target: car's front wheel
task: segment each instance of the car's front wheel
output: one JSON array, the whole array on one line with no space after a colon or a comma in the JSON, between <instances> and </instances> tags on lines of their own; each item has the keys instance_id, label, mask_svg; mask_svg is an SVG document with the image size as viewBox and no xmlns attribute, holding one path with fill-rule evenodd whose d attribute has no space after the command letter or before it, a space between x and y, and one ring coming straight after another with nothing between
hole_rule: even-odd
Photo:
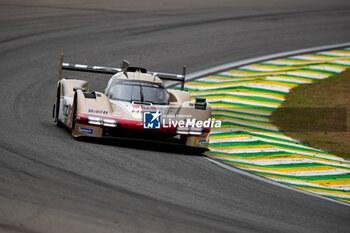
<instances>
[{"instance_id":1,"label":"car's front wheel","mask_svg":"<svg viewBox=\"0 0 350 233\"><path fill-rule=\"evenodd\" d=\"M75 132L76 128L76 124L77 110L77 94L75 94L74 97L72 108L71 127L72 125L71 129L71 133L73 137L76 137Z\"/></svg>"},{"instance_id":2,"label":"car's front wheel","mask_svg":"<svg viewBox=\"0 0 350 233\"><path fill-rule=\"evenodd\" d=\"M60 84L59 87L58 86L55 100L55 103L53 104L52 115L53 120L56 125L56 126L61 127L62 125L63 124L59 121L58 117L59 119L60 102Z\"/></svg>"}]
</instances>

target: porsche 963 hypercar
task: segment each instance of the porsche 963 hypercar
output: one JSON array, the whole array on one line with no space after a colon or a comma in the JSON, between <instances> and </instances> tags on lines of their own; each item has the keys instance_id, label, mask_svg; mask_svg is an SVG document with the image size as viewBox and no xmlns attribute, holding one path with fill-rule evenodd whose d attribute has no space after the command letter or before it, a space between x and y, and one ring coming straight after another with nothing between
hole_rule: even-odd
<instances>
[{"instance_id":1,"label":"porsche 963 hypercar","mask_svg":"<svg viewBox=\"0 0 350 233\"><path fill-rule=\"evenodd\" d=\"M198 98L191 100L189 92L184 90L186 67L183 67L182 75L154 72L149 72L145 68L131 67L127 61L123 61L120 68L93 66L67 63L63 63L63 53L61 55L55 102L53 106L53 119L55 124L66 126L74 137L86 136L91 137L126 137L175 142L191 147L206 149L208 144L210 129L212 125L211 118L211 108L204 98ZM89 90L88 81L61 77L63 70L108 74L112 76L109 80L103 93ZM168 80L181 82L181 90L167 89L163 80Z\"/></svg>"}]
</instances>

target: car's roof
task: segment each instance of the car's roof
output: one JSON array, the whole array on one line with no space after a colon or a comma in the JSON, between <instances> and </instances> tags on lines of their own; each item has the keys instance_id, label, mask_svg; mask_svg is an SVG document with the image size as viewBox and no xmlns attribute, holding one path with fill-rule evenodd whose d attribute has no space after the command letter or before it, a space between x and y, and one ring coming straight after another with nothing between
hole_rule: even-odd
<instances>
[{"instance_id":1,"label":"car's roof","mask_svg":"<svg viewBox=\"0 0 350 233\"><path fill-rule=\"evenodd\" d=\"M138 80L151 82L156 83L163 83L163 81L157 76L153 74L138 72L140 71L135 71L137 72L123 72L115 74L113 77L114 78L129 80Z\"/></svg>"}]
</instances>

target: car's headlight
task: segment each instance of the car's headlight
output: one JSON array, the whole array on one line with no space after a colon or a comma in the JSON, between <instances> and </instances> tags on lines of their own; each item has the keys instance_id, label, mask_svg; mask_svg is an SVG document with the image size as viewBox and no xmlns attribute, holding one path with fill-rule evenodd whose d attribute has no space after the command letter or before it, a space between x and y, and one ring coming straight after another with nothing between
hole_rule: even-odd
<instances>
[{"instance_id":1,"label":"car's headlight","mask_svg":"<svg viewBox=\"0 0 350 233\"><path fill-rule=\"evenodd\" d=\"M102 125L108 127L117 127L119 123L117 120L107 118L103 118L95 116L89 116L88 115L87 120L89 124L98 125Z\"/></svg>"},{"instance_id":2,"label":"car's headlight","mask_svg":"<svg viewBox=\"0 0 350 233\"><path fill-rule=\"evenodd\" d=\"M176 132L178 134L195 135L203 135L205 130L204 131L204 127L177 127Z\"/></svg>"},{"instance_id":3,"label":"car's headlight","mask_svg":"<svg viewBox=\"0 0 350 233\"><path fill-rule=\"evenodd\" d=\"M187 127L177 127L176 132L178 134L189 134L189 129L191 128Z\"/></svg>"},{"instance_id":4,"label":"car's headlight","mask_svg":"<svg viewBox=\"0 0 350 233\"><path fill-rule=\"evenodd\" d=\"M204 134L205 129L203 128L205 127L191 127L189 132L191 133L189 134L196 135L200 135Z\"/></svg>"},{"instance_id":5,"label":"car's headlight","mask_svg":"<svg viewBox=\"0 0 350 233\"><path fill-rule=\"evenodd\" d=\"M104 126L111 127L117 127L118 123L118 121L113 119L103 118L102 121Z\"/></svg>"},{"instance_id":6,"label":"car's headlight","mask_svg":"<svg viewBox=\"0 0 350 233\"><path fill-rule=\"evenodd\" d=\"M92 116L88 116L87 119L89 124L100 125L102 125L102 119L100 117Z\"/></svg>"}]
</instances>

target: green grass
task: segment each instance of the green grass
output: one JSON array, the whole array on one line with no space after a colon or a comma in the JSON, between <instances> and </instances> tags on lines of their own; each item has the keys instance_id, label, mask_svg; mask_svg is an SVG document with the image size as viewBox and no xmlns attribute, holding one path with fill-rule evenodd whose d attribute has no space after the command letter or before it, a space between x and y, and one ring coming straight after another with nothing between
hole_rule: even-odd
<instances>
[{"instance_id":1,"label":"green grass","mask_svg":"<svg viewBox=\"0 0 350 233\"><path fill-rule=\"evenodd\" d=\"M323 80L317 80L310 84L303 84L293 89L286 96L286 101L273 113L271 118L280 129L289 136L305 144L348 159L350 158L350 104L350 69L339 74Z\"/></svg>"}]
</instances>

